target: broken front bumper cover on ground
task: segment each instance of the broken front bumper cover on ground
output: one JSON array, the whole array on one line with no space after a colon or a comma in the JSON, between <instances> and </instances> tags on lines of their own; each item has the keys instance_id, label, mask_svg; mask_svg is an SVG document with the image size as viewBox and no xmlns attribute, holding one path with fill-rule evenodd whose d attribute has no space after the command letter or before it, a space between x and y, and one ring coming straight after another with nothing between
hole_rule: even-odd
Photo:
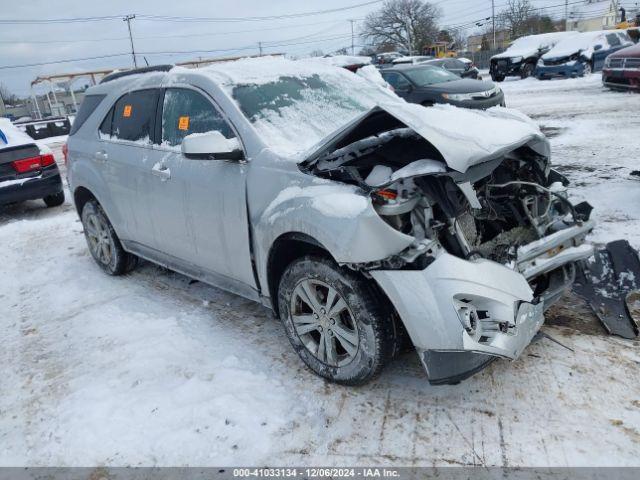
<instances>
[{"instance_id":1,"label":"broken front bumper cover on ground","mask_svg":"<svg viewBox=\"0 0 640 480\"><path fill-rule=\"evenodd\" d=\"M443 251L425 270L375 270L370 273L394 305L423 363L431 384L456 383L474 374L496 358L517 359L530 343L544 321L544 311L559 295L555 292L544 292L535 298L529 282L534 268L537 275L554 271L562 271L593 254L593 246L586 244L578 245L593 226L593 222L585 222L539 240L523 248L522 257L513 268L485 259L467 261ZM565 274L559 291L569 287L574 278Z\"/></svg>"}]
</instances>

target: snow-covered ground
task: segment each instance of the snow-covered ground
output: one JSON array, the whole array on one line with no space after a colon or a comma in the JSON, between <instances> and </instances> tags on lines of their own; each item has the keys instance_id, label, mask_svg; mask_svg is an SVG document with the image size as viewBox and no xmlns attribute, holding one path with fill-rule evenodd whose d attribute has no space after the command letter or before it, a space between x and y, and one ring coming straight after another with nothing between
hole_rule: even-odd
<instances>
[{"instance_id":1,"label":"snow-covered ground","mask_svg":"<svg viewBox=\"0 0 640 480\"><path fill-rule=\"evenodd\" d=\"M573 305L553 310L545 331L576 351L572 352L546 339L530 346L517 362L497 361L483 372L457 386L429 387L416 355L409 353L394 361L381 377L365 387L349 388L328 384L306 370L290 347L281 326L258 305L146 263L126 277L112 278L103 274L88 255L78 217L69 202L60 208L46 209L38 201L0 209L0 244L3 250L0 279L0 466L15 465L364 465L368 464L409 465L640 465L640 343L605 336L577 321ZM507 104L533 116L551 137L555 162L574 182L573 194L594 204L601 224L594 236L599 242L627 236L640 248L640 183L629 179L628 172L639 167L640 96L603 91L596 74L592 78L542 83L535 80L504 82ZM60 145L51 145L60 161Z\"/></svg>"}]
</instances>

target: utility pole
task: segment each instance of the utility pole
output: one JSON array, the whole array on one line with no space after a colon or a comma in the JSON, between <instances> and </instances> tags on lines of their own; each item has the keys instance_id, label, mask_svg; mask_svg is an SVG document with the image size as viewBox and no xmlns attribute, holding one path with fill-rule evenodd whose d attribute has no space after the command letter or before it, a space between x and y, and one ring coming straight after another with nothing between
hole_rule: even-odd
<instances>
[{"instance_id":1,"label":"utility pole","mask_svg":"<svg viewBox=\"0 0 640 480\"><path fill-rule=\"evenodd\" d=\"M351 45L352 55L355 55L354 44L354 21L356 20L351 19L347 20L350 22L351 26Z\"/></svg>"},{"instance_id":2,"label":"utility pole","mask_svg":"<svg viewBox=\"0 0 640 480\"><path fill-rule=\"evenodd\" d=\"M259 52L259 56L262 56L263 52L262 42L260 40L258 43Z\"/></svg>"},{"instance_id":3,"label":"utility pole","mask_svg":"<svg viewBox=\"0 0 640 480\"><path fill-rule=\"evenodd\" d=\"M135 18L135 14L131 15L128 15L123 18L123 21L126 21L127 23L130 39L132 56L134 65L134 68L137 68L137 62L135 54L133 38L132 39L132 34L130 22Z\"/></svg>"},{"instance_id":4,"label":"utility pole","mask_svg":"<svg viewBox=\"0 0 640 480\"><path fill-rule=\"evenodd\" d=\"M413 56L412 40L410 26L409 19L405 24L405 30L406 28L408 42L409 56Z\"/></svg>"},{"instance_id":5,"label":"utility pole","mask_svg":"<svg viewBox=\"0 0 640 480\"><path fill-rule=\"evenodd\" d=\"M493 43L492 47L495 52L496 49L496 40L495 19L495 0L492 0L492 31Z\"/></svg>"},{"instance_id":6,"label":"utility pole","mask_svg":"<svg viewBox=\"0 0 640 480\"><path fill-rule=\"evenodd\" d=\"M565 0L564 16L565 20L565 31L568 31L568 0Z\"/></svg>"}]
</instances>

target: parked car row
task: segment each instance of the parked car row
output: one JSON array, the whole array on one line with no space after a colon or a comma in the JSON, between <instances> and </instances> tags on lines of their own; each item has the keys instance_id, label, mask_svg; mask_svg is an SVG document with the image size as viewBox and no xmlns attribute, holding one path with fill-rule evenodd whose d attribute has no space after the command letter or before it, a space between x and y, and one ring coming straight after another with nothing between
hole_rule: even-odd
<instances>
[{"instance_id":1,"label":"parked car row","mask_svg":"<svg viewBox=\"0 0 640 480\"><path fill-rule=\"evenodd\" d=\"M540 80L556 78L572 78L588 75L593 72L602 70L602 81L604 86L616 90L631 90L640 91L640 45L636 44L626 30L605 30L589 32L561 32L523 37L517 40L504 52L491 58L490 73L493 80L500 82L508 76L519 76L523 79L533 75Z\"/></svg>"},{"instance_id":2,"label":"parked car row","mask_svg":"<svg viewBox=\"0 0 640 480\"><path fill-rule=\"evenodd\" d=\"M554 32L545 34L525 36L515 40L512 44L506 51L492 57L490 61L490 73L492 80L500 82L510 76L517 76L522 78L526 78L533 75L538 61L542 55L546 53L556 44L561 40L575 35L575 32Z\"/></svg>"},{"instance_id":3,"label":"parked car row","mask_svg":"<svg viewBox=\"0 0 640 480\"><path fill-rule=\"evenodd\" d=\"M633 41L624 30L618 31L602 31L578 33L560 41L546 53L542 55L538 61L534 76L541 80L559 77L567 78L588 75L603 68L607 56L629 46L633 45Z\"/></svg>"}]
</instances>

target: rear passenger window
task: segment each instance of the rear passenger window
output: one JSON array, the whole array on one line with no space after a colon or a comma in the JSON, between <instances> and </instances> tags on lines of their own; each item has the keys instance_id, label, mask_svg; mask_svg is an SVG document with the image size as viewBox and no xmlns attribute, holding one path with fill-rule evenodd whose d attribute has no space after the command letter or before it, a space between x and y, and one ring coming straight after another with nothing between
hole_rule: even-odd
<instances>
[{"instance_id":1,"label":"rear passenger window","mask_svg":"<svg viewBox=\"0 0 640 480\"><path fill-rule=\"evenodd\" d=\"M152 127L156 112L157 100L157 90L142 90L129 93L120 98L116 103L113 110L113 118L111 132L111 136L117 139L131 141L136 141L144 143L151 143Z\"/></svg>"},{"instance_id":2,"label":"rear passenger window","mask_svg":"<svg viewBox=\"0 0 640 480\"><path fill-rule=\"evenodd\" d=\"M193 90L187 89L167 89L164 96L162 122L162 144L168 146L177 146L181 144L184 137L191 134L218 131L229 139L234 138L235 134L227 122L210 101L201 94Z\"/></svg>"},{"instance_id":3,"label":"rear passenger window","mask_svg":"<svg viewBox=\"0 0 640 480\"><path fill-rule=\"evenodd\" d=\"M99 129L100 134L101 138L107 137L111 137L113 118L114 111L114 107L112 107L104 119Z\"/></svg>"},{"instance_id":4,"label":"rear passenger window","mask_svg":"<svg viewBox=\"0 0 640 480\"><path fill-rule=\"evenodd\" d=\"M82 102L69 133L69 135L74 135L85 122L94 111L101 102L107 95L87 95Z\"/></svg>"}]
</instances>

